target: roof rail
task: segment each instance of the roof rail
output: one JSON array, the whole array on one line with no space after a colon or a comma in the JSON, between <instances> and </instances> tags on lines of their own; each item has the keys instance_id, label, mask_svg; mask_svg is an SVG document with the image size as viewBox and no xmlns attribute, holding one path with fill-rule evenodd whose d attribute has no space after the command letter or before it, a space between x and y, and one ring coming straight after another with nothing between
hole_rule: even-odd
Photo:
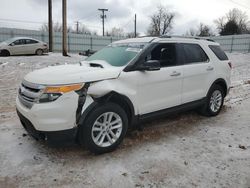
<instances>
[{"instance_id":1,"label":"roof rail","mask_svg":"<svg viewBox=\"0 0 250 188\"><path fill-rule=\"evenodd\" d=\"M190 36L186 36L172 35L164 35L158 36L146 35L144 36L140 36L136 38L140 38L148 37L163 38L174 38L172 37L177 38L181 38L192 39L201 40L205 40L213 42L215 42L215 41L209 38L205 37Z\"/></svg>"},{"instance_id":2,"label":"roof rail","mask_svg":"<svg viewBox=\"0 0 250 188\"><path fill-rule=\"evenodd\" d=\"M194 39L199 40L205 40L213 42L215 42L215 41L209 38L204 37L190 36L185 36L171 35L173 36L167 35L163 35L158 38L173 38L171 37L180 38Z\"/></svg>"}]
</instances>

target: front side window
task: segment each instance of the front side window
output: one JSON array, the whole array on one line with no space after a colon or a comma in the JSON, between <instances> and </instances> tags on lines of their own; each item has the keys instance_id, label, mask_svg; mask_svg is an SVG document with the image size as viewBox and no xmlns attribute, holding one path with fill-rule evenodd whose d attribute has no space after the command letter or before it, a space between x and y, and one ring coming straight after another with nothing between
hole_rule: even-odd
<instances>
[{"instance_id":1,"label":"front side window","mask_svg":"<svg viewBox=\"0 0 250 188\"><path fill-rule=\"evenodd\" d=\"M146 58L146 60L159 60L161 65L161 67L165 67L176 66L177 64L176 46L174 43L167 43L165 44L160 44L156 46Z\"/></svg>"},{"instance_id":2,"label":"front side window","mask_svg":"<svg viewBox=\"0 0 250 188\"><path fill-rule=\"evenodd\" d=\"M204 51L200 46L201 45L195 44L183 44L182 43L184 52L186 59L186 64L199 63L203 62L207 62L209 61L208 57Z\"/></svg>"},{"instance_id":3,"label":"front side window","mask_svg":"<svg viewBox=\"0 0 250 188\"><path fill-rule=\"evenodd\" d=\"M85 60L89 61L98 60L102 60L108 63L113 66L123 66L125 65L129 62L145 47L147 43L119 43L115 44L112 44L108 46L97 52Z\"/></svg>"},{"instance_id":4,"label":"front side window","mask_svg":"<svg viewBox=\"0 0 250 188\"><path fill-rule=\"evenodd\" d=\"M16 45L24 45L25 44L25 40L24 39L21 39L17 40L13 43Z\"/></svg>"}]
</instances>

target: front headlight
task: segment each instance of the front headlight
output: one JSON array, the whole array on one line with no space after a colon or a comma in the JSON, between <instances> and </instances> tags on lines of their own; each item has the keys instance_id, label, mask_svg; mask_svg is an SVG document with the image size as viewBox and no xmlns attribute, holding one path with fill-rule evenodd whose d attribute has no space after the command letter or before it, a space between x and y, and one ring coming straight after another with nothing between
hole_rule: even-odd
<instances>
[{"instance_id":1,"label":"front headlight","mask_svg":"<svg viewBox=\"0 0 250 188\"><path fill-rule=\"evenodd\" d=\"M73 85L68 85L52 86L47 86L44 91L44 93L61 93L61 94L69 92L74 91L80 90L84 85L85 84L71 84Z\"/></svg>"},{"instance_id":2,"label":"front headlight","mask_svg":"<svg viewBox=\"0 0 250 188\"><path fill-rule=\"evenodd\" d=\"M83 83L79 84L64 85L54 86L48 86L43 90L43 94L41 95L39 99L39 103L51 102L57 100L62 94L67 93L73 91L77 91L81 89L84 85Z\"/></svg>"}]
</instances>

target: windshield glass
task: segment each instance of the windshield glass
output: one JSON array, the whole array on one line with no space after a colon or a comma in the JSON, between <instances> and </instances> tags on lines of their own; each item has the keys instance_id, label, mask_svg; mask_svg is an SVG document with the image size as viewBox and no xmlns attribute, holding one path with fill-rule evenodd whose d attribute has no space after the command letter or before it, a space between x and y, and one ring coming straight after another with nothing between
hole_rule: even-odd
<instances>
[{"instance_id":1,"label":"windshield glass","mask_svg":"<svg viewBox=\"0 0 250 188\"><path fill-rule=\"evenodd\" d=\"M108 46L97 52L85 60L89 61L98 60L103 60L113 66L123 66L127 64L130 61L145 47L147 43L118 43L116 44L111 44Z\"/></svg>"}]
</instances>

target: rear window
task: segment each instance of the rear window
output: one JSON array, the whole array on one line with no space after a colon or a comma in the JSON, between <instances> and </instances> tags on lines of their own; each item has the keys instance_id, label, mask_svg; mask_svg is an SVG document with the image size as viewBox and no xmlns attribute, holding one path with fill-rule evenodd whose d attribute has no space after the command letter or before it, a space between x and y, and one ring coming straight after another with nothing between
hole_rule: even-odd
<instances>
[{"instance_id":1,"label":"rear window","mask_svg":"<svg viewBox=\"0 0 250 188\"><path fill-rule=\"evenodd\" d=\"M216 45L209 45L209 48L212 50L219 60L228 60L228 58L224 51L222 50L220 46Z\"/></svg>"},{"instance_id":2,"label":"rear window","mask_svg":"<svg viewBox=\"0 0 250 188\"><path fill-rule=\"evenodd\" d=\"M197 44L183 44L183 47L186 59L186 64L196 63L203 62L208 62L208 57L202 48Z\"/></svg>"}]
</instances>

